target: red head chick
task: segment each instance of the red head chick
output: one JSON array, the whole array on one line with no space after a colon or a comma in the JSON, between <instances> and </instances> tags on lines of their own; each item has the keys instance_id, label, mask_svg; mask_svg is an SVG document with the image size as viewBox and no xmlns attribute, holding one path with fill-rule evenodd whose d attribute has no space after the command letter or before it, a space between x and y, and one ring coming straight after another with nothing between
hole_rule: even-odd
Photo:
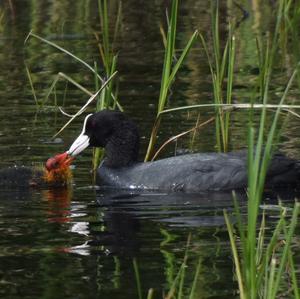
<instances>
[{"instance_id":1,"label":"red head chick","mask_svg":"<svg viewBox=\"0 0 300 299\"><path fill-rule=\"evenodd\" d=\"M44 179L47 184L57 186L65 186L69 185L72 179L72 174L70 169L70 165L74 159L74 158L70 156L67 152L64 153L55 155L55 156L48 159L45 165Z\"/></svg>"}]
</instances>

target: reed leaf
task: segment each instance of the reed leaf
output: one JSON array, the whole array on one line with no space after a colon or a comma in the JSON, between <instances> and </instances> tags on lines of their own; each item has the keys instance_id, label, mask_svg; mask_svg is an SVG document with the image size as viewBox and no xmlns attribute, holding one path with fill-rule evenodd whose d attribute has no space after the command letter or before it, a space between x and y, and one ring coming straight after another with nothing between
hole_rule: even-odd
<instances>
[{"instance_id":1,"label":"reed leaf","mask_svg":"<svg viewBox=\"0 0 300 299\"><path fill-rule=\"evenodd\" d=\"M283 252L280 258L280 262L278 270L276 273L275 280L271 292L272 296L269 298L273 298L275 299L278 291L279 291L280 284L282 280L283 273L286 266L286 263L288 259L291 243L296 227L300 209L300 204L295 202L295 206L293 210L293 214L291 219L290 226L288 231L285 235L285 243L284 247Z\"/></svg>"},{"instance_id":2,"label":"reed leaf","mask_svg":"<svg viewBox=\"0 0 300 299\"><path fill-rule=\"evenodd\" d=\"M195 295L196 288L197 284L197 280L198 280L201 268L202 260L203 259L199 258L198 261L195 274L194 277L191 289L189 296L189 299L194 299Z\"/></svg>"},{"instance_id":3,"label":"reed leaf","mask_svg":"<svg viewBox=\"0 0 300 299\"><path fill-rule=\"evenodd\" d=\"M196 30L188 42L177 62L173 68L171 73L168 79L166 86L167 89L169 89L178 71L185 59L190 50L194 43L198 35L198 31Z\"/></svg>"},{"instance_id":4,"label":"reed leaf","mask_svg":"<svg viewBox=\"0 0 300 299\"><path fill-rule=\"evenodd\" d=\"M36 105L39 106L39 104L36 94L33 83L31 74L29 68L28 69L27 65L25 65L26 72L30 85L31 89L34 99Z\"/></svg>"},{"instance_id":5,"label":"reed leaf","mask_svg":"<svg viewBox=\"0 0 300 299\"><path fill-rule=\"evenodd\" d=\"M141 299L143 298L142 293L141 281L139 271L138 264L136 259L133 259L133 265L135 274L136 282L137 286L138 298Z\"/></svg>"},{"instance_id":6,"label":"reed leaf","mask_svg":"<svg viewBox=\"0 0 300 299\"><path fill-rule=\"evenodd\" d=\"M171 15L168 24L168 28L167 32L166 43L162 73L159 98L158 101L158 106L156 118L153 126L149 142L145 158L145 162L152 158L151 157L156 140L157 131L159 127L161 119L160 114L164 109L169 96L170 88L179 69L182 65L194 42L195 42L198 33L196 30L183 50L178 60L174 59L175 55L175 48L177 24L178 4L178 0L172 0ZM173 67L174 61L175 63Z\"/></svg>"},{"instance_id":7,"label":"reed leaf","mask_svg":"<svg viewBox=\"0 0 300 299\"><path fill-rule=\"evenodd\" d=\"M246 294L244 289L244 285L242 273L240 263L240 259L239 257L233 230L233 227L230 221L227 213L225 209L224 212L224 216L227 228L229 234L230 242L234 260L235 267L237 278L238 283L240 292L240 298L243 299L247 299Z\"/></svg>"},{"instance_id":8,"label":"reed leaf","mask_svg":"<svg viewBox=\"0 0 300 299\"><path fill-rule=\"evenodd\" d=\"M34 34L31 30L25 40L24 44L26 44L27 40L31 37L33 37L55 48L66 54L71 57L75 60L79 62L87 68L93 73L95 73L95 72L94 68L78 57L67 50L50 41L39 36L40 35ZM104 81L100 75L98 74L95 75L101 80L102 83Z\"/></svg>"}]
</instances>

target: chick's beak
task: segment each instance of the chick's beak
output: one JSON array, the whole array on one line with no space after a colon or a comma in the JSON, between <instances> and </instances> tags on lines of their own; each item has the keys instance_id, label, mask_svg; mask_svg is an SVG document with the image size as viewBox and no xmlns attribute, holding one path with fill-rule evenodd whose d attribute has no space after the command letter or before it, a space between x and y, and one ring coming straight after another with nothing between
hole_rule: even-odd
<instances>
[{"instance_id":1,"label":"chick's beak","mask_svg":"<svg viewBox=\"0 0 300 299\"><path fill-rule=\"evenodd\" d=\"M64 153L55 155L55 156L48 159L45 165L46 169L49 171L53 170L54 169L64 168L69 166L75 158L70 156L67 151Z\"/></svg>"}]
</instances>

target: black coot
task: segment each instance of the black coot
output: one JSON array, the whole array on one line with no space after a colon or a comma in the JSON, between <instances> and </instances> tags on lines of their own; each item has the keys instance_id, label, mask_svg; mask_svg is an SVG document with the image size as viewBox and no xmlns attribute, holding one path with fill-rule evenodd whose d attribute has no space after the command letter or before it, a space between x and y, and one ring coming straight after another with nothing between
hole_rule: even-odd
<instances>
[{"instance_id":1,"label":"black coot","mask_svg":"<svg viewBox=\"0 0 300 299\"><path fill-rule=\"evenodd\" d=\"M98 170L98 184L117 188L130 189L144 189L178 191L195 192L213 190L217 191L221 190L240 189L247 186L247 152L243 151L227 153L203 153L183 155L164 159L152 162L138 162L139 138L137 127L126 115L120 112L105 110L100 112L89 115L85 118L83 128L81 133L71 146L67 153L72 156L76 156L87 147L100 147L105 148L105 158ZM280 187L295 186L299 179L299 162L277 153L273 158L267 176L267 187Z\"/></svg>"}]
</instances>

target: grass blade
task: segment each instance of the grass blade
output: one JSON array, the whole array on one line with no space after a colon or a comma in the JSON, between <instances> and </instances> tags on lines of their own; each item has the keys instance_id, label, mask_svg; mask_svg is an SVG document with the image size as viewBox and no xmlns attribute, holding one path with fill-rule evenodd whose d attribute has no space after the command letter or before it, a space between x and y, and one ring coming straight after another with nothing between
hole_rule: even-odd
<instances>
[{"instance_id":1,"label":"grass blade","mask_svg":"<svg viewBox=\"0 0 300 299\"><path fill-rule=\"evenodd\" d=\"M141 299L142 299L142 294L141 281L139 273L138 265L136 260L134 257L133 262L133 263L135 275L137 286L138 298Z\"/></svg>"},{"instance_id":2,"label":"grass blade","mask_svg":"<svg viewBox=\"0 0 300 299\"><path fill-rule=\"evenodd\" d=\"M63 48L50 41L47 40L32 32L29 32L29 33L26 39L25 40L24 44L26 44L26 43L29 38L29 37L33 37L55 48L68 55L82 64L92 72L95 73L95 72L94 68L81 59L79 58L75 55ZM101 80L102 83L104 81L100 75L96 73L97 77Z\"/></svg>"},{"instance_id":3,"label":"grass blade","mask_svg":"<svg viewBox=\"0 0 300 299\"><path fill-rule=\"evenodd\" d=\"M28 77L31 89L34 99L36 105L39 106L38 100L36 95L32 79L31 74L29 70L29 69L25 63L25 65L26 73Z\"/></svg>"},{"instance_id":4,"label":"grass blade","mask_svg":"<svg viewBox=\"0 0 300 299\"><path fill-rule=\"evenodd\" d=\"M285 237L285 243L278 270L276 273L276 276L273 288L272 289L272 298L275 298L280 286L280 282L281 282L284 269L286 265L286 262L288 258L291 242L296 228L300 207L300 203L295 203L294 210L293 208L293 213L289 229Z\"/></svg>"},{"instance_id":5,"label":"grass blade","mask_svg":"<svg viewBox=\"0 0 300 299\"><path fill-rule=\"evenodd\" d=\"M95 100L95 99L98 95L107 85L113 78L117 73L116 71L112 76L105 81L101 87L86 103L69 121L51 138L54 138L60 134L75 118L84 112L87 107L91 102Z\"/></svg>"},{"instance_id":6,"label":"grass blade","mask_svg":"<svg viewBox=\"0 0 300 299\"><path fill-rule=\"evenodd\" d=\"M177 62L173 68L171 73L168 79L166 86L166 87L168 90L175 77L177 72L181 66L186 57L194 43L198 35L198 31L196 30L188 42L182 53Z\"/></svg>"},{"instance_id":7,"label":"grass blade","mask_svg":"<svg viewBox=\"0 0 300 299\"><path fill-rule=\"evenodd\" d=\"M239 257L236 245L235 239L233 233L233 228L228 216L228 215L225 209L224 212L224 216L226 224L230 239L230 242L232 250L234 261L236 273L237 278L240 292L240 298L243 299L247 299L244 288L244 286L241 269L239 259Z\"/></svg>"}]
</instances>

